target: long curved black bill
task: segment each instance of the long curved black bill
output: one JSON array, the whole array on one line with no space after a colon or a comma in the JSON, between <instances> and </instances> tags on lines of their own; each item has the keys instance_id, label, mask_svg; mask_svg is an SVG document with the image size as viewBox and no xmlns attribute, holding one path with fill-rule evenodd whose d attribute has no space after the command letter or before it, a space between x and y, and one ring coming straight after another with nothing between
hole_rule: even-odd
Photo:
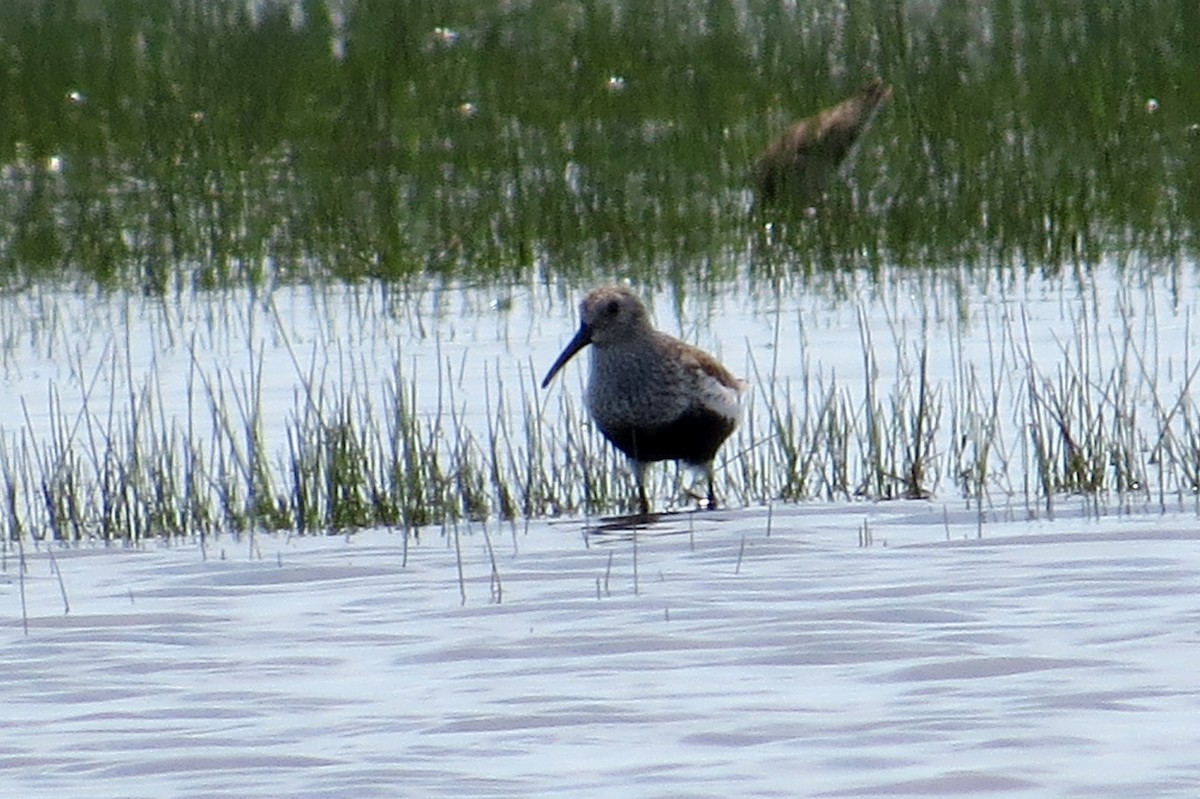
<instances>
[{"instance_id":1,"label":"long curved black bill","mask_svg":"<svg viewBox=\"0 0 1200 799\"><path fill-rule=\"evenodd\" d=\"M557 372L580 350L591 343L591 330L585 323L579 329L573 338L566 346L548 372L541 385L543 389L547 387Z\"/></svg>"}]
</instances>

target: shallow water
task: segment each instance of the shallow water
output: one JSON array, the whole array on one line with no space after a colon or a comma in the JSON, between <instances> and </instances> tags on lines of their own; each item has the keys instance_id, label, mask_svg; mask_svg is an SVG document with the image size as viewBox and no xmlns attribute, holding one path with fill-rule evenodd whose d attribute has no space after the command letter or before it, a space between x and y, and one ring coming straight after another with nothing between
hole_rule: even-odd
<instances>
[{"instance_id":1,"label":"shallow water","mask_svg":"<svg viewBox=\"0 0 1200 799\"><path fill-rule=\"evenodd\" d=\"M1110 516L1064 512L1055 520L985 519L951 504L902 502L810 505L675 515L631 538L585 532L595 520L461 528L461 583L453 534L428 533L405 550L401 536L378 530L344 537L226 539L206 550L190 546L28 552L29 635L21 634L18 581L11 561L0 587L6 615L0 657L7 723L0 737L0 789L7 796L370 796L412 795L543 796L880 796L1192 796L1200 778L1194 754L1200 741L1194 659L1200 628L1196 511ZM71 606L64 615L58 574Z\"/></svg>"},{"instance_id":2,"label":"shallow water","mask_svg":"<svg viewBox=\"0 0 1200 799\"><path fill-rule=\"evenodd\" d=\"M0 796L796 796L963 796L1194 796L1197 784L1197 502L1195 190L1194 13L1186 3L1114 4L1106 15L1079 3L981 5L732 3L611 4L549 15L536 3L265 5L228 0L199 13L190 4L3 4L10 69L0 144L0 503L8 526L0 566ZM172 542L152 538L124 547L45 548L55 499L81 499L81 536L122 535L97 521L114 499L147 508L164 475L137 469L161 454L168 469L210 468L184 489L217 492L260 465L286 487L292 437L338 420L340 405L383 438L399 393L446 445L517 441L532 428L553 472L574 436L597 443L589 472L626 474L579 414L582 359L542 392L538 381L575 327L575 301L595 281L628 277L647 295L659 326L711 351L754 384L745 423L717 466L730 511L673 514L636 534L593 518L419 529L419 539L374 528L348 538L242 536L220 515ZM915 443L903 426L923 374L940 409L927 470L933 502L765 504L790 477L766 453L779 444L775 410L812 420L824 397L842 398L866 448L865 419L885 410L894 447ZM766 232L747 217L746 169L773 131L879 73L898 90L828 212ZM1085 497L1041 485L1032 433L1060 422L1103 464L1105 486ZM683 492L659 468L655 506L677 511ZM846 497L865 478L852 474L844 486L814 483L801 495ZM959 482L971 450L990 453L978 486Z\"/></svg>"},{"instance_id":3,"label":"shallow water","mask_svg":"<svg viewBox=\"0 0 1200 799\"><path fill-rule=\"evenodd\" d=\"M585 358L565 368L547 392L537 384L577 324L575 304L584 286L410 287L365 284L345 287L280 287L270 292L236 291L189 295L170 302L121 294L80 295L44 287L0 298L0 374L7 389L0 399L0 434L11 454L10 472L35 477L15 482L36 514L38 475L66 451L85 468L104 441L121 440L136 424L218 452L236 448L248 429L258 429L267 461L286 484L289 438L314 404L335 407L343 400L371 426L389 418L398 386L417 416L441 427L447 440L521 438L532 425L546 438L539 456L552 462L566 439L587 430L580 411ZM1083 277L1048 277L1019 273L1000 282L973 273L924 275L896 270L883 280L848 274L835 289L783 285L751 291L731 283L720 293L678 294L646 291L657 325L713 352L753 385L744 424L718 460L719 475L735 504L761 502L768 496L738 482L739 459L777 444L772 414L786 408L807 419L831 391L859 415L871 410L899 425L910 420L920 372L938 409L927 487L942 497L960 492L955 473L968 446L994 448L986 486L991 502L1039 504L1028 428L1057 424L1036 414L1054 412L1088 436L1099 433L1101 446L1128 445L1135 464L1119 476L1161 499L1192 491L1185 468L1152 454L1162 440L1186 444L1193 409L1187 389L1200 343L1191 320L1200 299L1200 278L1195 271L1124 270L1110 263ZM658 471L656 507L671 509L681 498L673 469ZM46 452L42 464L15 460L33 451ZM625 474L617 458L596 468ZM778 473L765 483L778 486L787 476ZM1046 396L1031 406L1031 390Z\"/></svg>"},{"instance_id":4,"label":"shallow water","mask_svg":"<svg viewBox=\"0 0 1200 799\"><path fill-rule=\"evenodd\" d=\"M723 449L719 490L735 507L779 499L969 495L1002 507L1019 496L1028 507L1076 491L1156 496L1161 507L1199 486L1190 317L1195 304L1196 107L1194 12L1178 3L1115 3L1101 16L1076 0L1039 4L949 4L738 2L599 3L545 10L541 4L504 2L266 3L224 0L136 7L114 0L77 7L36 0L0 10L15 68L0 79L0 249L0 497L13 535L75 538L218 534L229 529L318 529L620 509L629 487L624 467L588 429L574 366L546 393L537 382L575 325L575 298L600 280L631 278L652 301L658 325L714 352L754 385L744 427ZM784 125L846 96L877 75L895 90L849 167L815 209L755 209L747 174L757 154ZM683 481L666 468L653 475L657 507L683 507Z\"/></svg>"}]
</instances>

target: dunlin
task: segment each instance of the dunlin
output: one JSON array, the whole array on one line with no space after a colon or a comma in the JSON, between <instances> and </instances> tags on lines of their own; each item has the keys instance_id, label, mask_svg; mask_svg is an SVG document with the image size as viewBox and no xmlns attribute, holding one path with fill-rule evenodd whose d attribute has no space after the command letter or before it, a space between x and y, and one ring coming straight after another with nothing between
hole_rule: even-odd
<instances>
[{"instance_id":1,"label":"dunlin","mask_svg":"<svg viewBox=\"0 0 1200 799\"><path fill-rule=\"evenodd\" d=\"M560 369L585 346L592 345L590 374L585 394L585 405L603 435L633 462L642 514L650 513L644 485L644 470L647 463L674 459L704 470L707 480L709 507L716 507L712 464L718 449L735 428L741 411L741 398L746 386L709 354L652 327L645 305L631 290L622 286L607 286L591 290L580 303L581 326L550 369L541 385L545 388Z\"/></svg>"},{"instance_id":2,"label":"dunlin","mask_svg":"<svg viewBox=\"0 0 1200 799\"><path fill-rule=\"evenodd\" d=\"M854 146L882 106L892 96L892 88L876 77L853 96L834 106L796 123L766 148L754 166L754 175L759 199L764 202L796 201L806 204L818 201L824 187L852 153Z\"/></svg>"}]
</instances>

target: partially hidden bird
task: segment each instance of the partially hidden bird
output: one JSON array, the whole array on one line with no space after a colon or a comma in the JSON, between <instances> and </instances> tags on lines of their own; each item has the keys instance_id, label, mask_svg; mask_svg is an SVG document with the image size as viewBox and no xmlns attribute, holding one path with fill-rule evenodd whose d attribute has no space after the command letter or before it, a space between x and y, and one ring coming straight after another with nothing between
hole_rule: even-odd
<instances>
[{"instance_id":1,"label":"partially hidden bird","mask_svg":"<svg viewBox=\"0 0 1200 799\"><path fill-rule=\"evenodd\" d=\"M860 138L892 95L892 88L879 78L874 78L855 94L838 104L791 125L764 150L755 163L753 171L758 200L767 204L792 202L810 204L818 201L833 176L848 163Z\"/></svg>"}]
</instances>

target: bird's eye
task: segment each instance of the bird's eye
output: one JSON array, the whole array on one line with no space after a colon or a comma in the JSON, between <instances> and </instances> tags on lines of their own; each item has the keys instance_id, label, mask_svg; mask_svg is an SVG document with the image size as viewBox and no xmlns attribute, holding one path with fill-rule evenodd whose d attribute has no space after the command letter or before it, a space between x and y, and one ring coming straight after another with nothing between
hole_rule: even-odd
<instances>
[{"instance_id":1,"label":"bird's eye","mask_svg":"<svg viewBox=\"0 0 1200 799\"><path fill-rule=\"evenodd\" d=\"M606 312L608 316L616 316L619 310L619 304L617 300L612 300L607 304Z\"/></svg>"}]
</instances>

